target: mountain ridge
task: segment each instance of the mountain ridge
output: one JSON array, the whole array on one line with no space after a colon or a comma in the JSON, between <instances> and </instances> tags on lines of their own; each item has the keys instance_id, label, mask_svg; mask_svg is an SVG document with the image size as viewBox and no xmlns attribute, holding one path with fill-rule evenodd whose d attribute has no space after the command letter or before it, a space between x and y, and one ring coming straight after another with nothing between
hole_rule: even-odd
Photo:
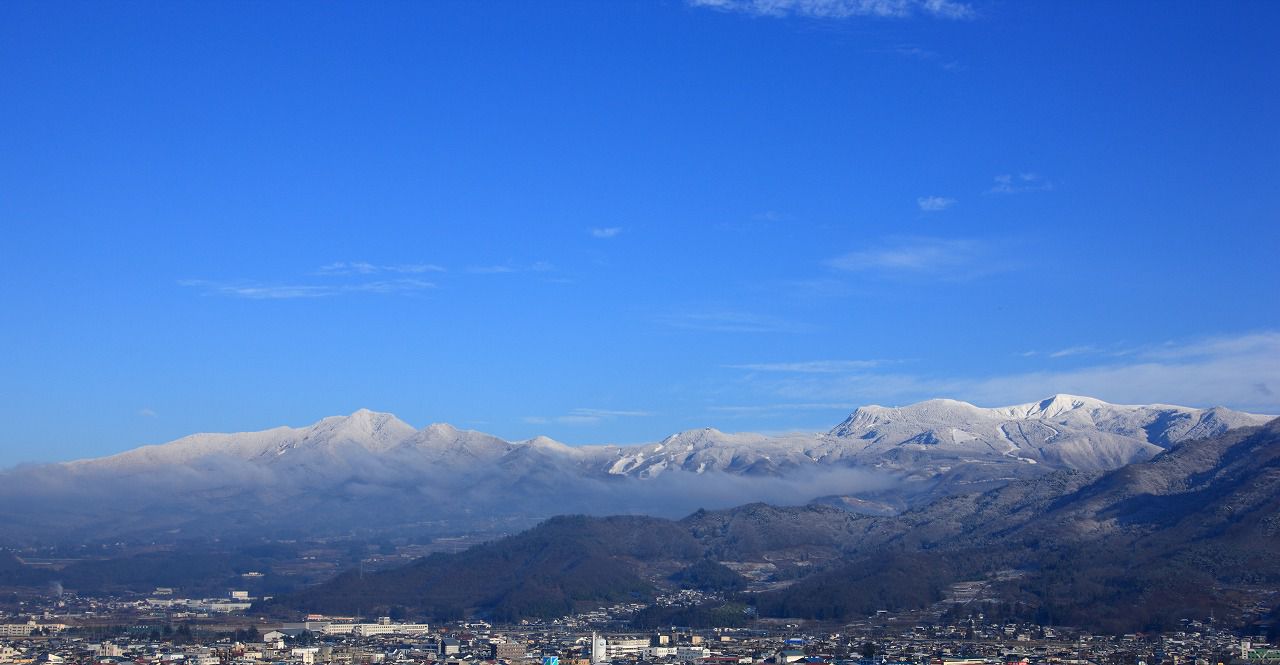
<instances>
[{"instance_id":1,"label":"mountain ridge","mask_svg":"<svg viewBox=\"0 0 1280 665\"><path fill-rule=\"evenodd\" d=\"M1091 398L1059 395L1038 402L991 409L953 400L932 400L902 407L861 406L828 432L781 435L724 432L711 428L685 430L648 444L569 446L542 436L516 442L439 422L417 429L391 414L362 409L348 416L330 416L309 425L235 434L204 433L99 458L0 471L0 528L9 539L60 538L58 524L94 529L98 534L140 534L146 523L179 534L223 534L264 529L328 533L400 528L411 525L454 532L493 528L498 524L528 525L558 512L639 513L675 517L701 507L720 508L759 500L795 505L819 498L848 510L880 514L897 512L949 494L975 492L1062 469L1105 471L1150 458L1178 442L1266 421L1266 417L1223 409L1110 404ZM30 515L43 512L59 519L38 521Z\"/></svg>"},{"instance_id":2,"label":"mountain ridge","mask_svg":"<svg viewBox=\"0 0 1280 665\"><path fill-rule=\"evenodd\" d=\"M1275 416L1236 411L1219 406L1202 408L1163 404L1132 405L1108 403L1096 398L1064 394L1057 394L1044 400L1002 407L980 407L960 400L935 398L899 407L871 405L857 407L850 416L824 434L797 433L780 435L766 435L749 432L727 432L711 427L697 428L673 433L657 442L631 445L603 444L568 445L542 435L523 440L508 440L476 430L458 428L449 423L439 422L417 429L390 413L361 408L351 414L325 417L309 425L298 427L280 426L264 430L228 433L194 433L169 442L147 445L106 456L79 459L55 464L84 465L131 458L162 451L174 451L195 446L206 447L215 440L235 438L258 439L291 433L306 433L303 440L328 432L348 434L353 430L366 435L375 449L386 449L414 438L418 444L438 442L448 436L499 441L514 446L536 443L542 446L596 453L612 449L622 451L648 451L682 443L697 447L701 444L720 444L727 440L752 441L816 437L863 438L858 432L871 425L935 419L940 411L944 414L960 411L983 417L1014 421L1040 421L1089 411L1136 412L1161 412L1163 426L1153 428L1151 439L1162 448L1171 443L1169 420L1190 423L1174 439L1203 438L1236 427L1262 424ZM206 454L221 452L201 450Z\"/></svg>"},{"instance_id":3,"label":"mountain ridge","mask_svg":"<svg viewBox=\"0 0 1280 665\"><path fill-rule=\"evenodd\" d=\"M310 611L342 612L391 605L430 618L475 610L502 620L557 616L593 603L613 602L625 593L646 595L700 567L717 569L726 600L755 606L760 616L846 621L881 610L915 610L943 601L954 584L981 582L988 597L974 608L955 603L949 610L1118 632L1176 629L1186 617L1214 615L1242 625L1253 607L1272 611L1280 585L1280 562L1273 554L1280 545L1280 421L1177 444L1156 457L1107 472L1062 470L980 493L945 497L893 517L871 517L820 505L785 507L756 502L717 511L700 510L676 521L629 516L552 518L533 529L453 555L433 555L404 567L363 577L348 573L328 583L277 598L260 609L267 612ZM444 578L451 580L445 599L428 592ZM589 581L576 577L578 569L590 570ZM509 570L529 571L512 578Z\"/></svg>"}]
</instances>

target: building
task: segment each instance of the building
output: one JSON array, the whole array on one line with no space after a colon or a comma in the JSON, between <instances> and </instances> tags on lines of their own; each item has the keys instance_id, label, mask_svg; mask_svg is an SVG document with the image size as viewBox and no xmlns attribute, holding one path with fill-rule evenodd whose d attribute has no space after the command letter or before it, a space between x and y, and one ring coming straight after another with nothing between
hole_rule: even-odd
<instances>
[{"instance_id":1,"label":"building","mask_svg":"<svg viewBox=\"0 0 1280 665\"><path fill-rule=\"evenodd\" d=\"M611 660L615 658L632 655L639 654L650 647L650 642L649 638L615 638L605 640L605 660ZM595 651L593 647L593 656Z\"/></svg>"},{"instance_id":2,"label":"building","mask_svg":"<svg viewBox=\"0 0 1280 665\"><path fill-rule=\"evenodd\" d=\"M326 635L350 635L356 637L366 637L389 634L414 635L420 635L429 632L429 624L418 624L392 623L389 617L380 617L376 623L340 623L334 622L323 625L320 632Z\"/></svg>"},{"instance_id":3,"label":"building","mask_svg":"<svg viewBox=\"0 0 1280 665\"><path fill-rule=\"evenodd\" d=\"M31 635L37 626L34 621L23 624L0 624L0 637L26 637Z\"/></svg>"},{"instance_id":4,"label":"building","mask_svg":"<svg viewBox=\"0 0 1280 665\"><path fill-rule=\"evenodd\" d=\"M591 662L593 665L607 661L607 642L604 638L593 631L591 639Z\"/></svg>"},{"instance_id":5,"label":"building","mask_svg":"<svg viewBox=\"0 0 1280 665\"><path fill-rule=\"evenodd\" d=\"M38 624L33 619L23 624L0 624L0 638L9 637L27 637L32 635L41 630L51 633L55 633L60 632L67 627L63 624Z\"/></svg>"},{"instance_id":6,"label":"building","mask_svg":"<svg viewBox=\"0 0 1280 665\"><path fill-rule=\"evenodd\" d=\"M524 644L514 641L503 641L493 645L493 657L497 660L512 662L525 659L526 649Z\"/></svg>"},{"instance_id":7,"label":"building","mask_svg":"<svg viewBox=\"0 0 1280 665\"><path fill-rule=\"evenodd\" d=\"M711 653L709 648L698 646L677 646L675 655L677 659L683 662L687 662L709 657Z\"/></svg>"},{"instance_id":8,"label":"building","mask_svg":"<svg viewBox=\"0 0 1280 665\"><path fill-rule=\"evenodd\" d=\"M1254 645L1249 641L1242 641L1241 646L1240 657L1232 661L1233 665L1238 663L1244 665L1280 665L1280 649L1268 648L1264 645Z\"/></svg>"}]
</instances>

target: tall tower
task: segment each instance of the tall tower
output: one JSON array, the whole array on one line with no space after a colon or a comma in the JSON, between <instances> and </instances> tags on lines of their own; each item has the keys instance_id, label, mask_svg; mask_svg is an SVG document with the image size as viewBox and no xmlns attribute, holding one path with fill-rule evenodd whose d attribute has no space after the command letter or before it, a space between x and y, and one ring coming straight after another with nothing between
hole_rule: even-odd
<instances>
[{"instance_id":1,"label":"tall tower","mask_svg":"<svg viewBox=\"0 0 1280 665\"><path fill-rule=\"evenodd\" d=\"M591 642L591 664L595 665L606 662L607 659L606 652L607 643L605 638L601 637L595 632L593 632Z\"/></svg>"}]
</instances>

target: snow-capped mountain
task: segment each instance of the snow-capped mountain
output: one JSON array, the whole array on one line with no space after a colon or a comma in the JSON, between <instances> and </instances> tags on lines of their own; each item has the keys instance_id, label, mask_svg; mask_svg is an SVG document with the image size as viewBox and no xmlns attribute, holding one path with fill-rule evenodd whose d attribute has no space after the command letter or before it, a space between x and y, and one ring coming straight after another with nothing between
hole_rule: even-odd
<instances>
[{"instance_id":1,"label":"snow-capped mountain","mask_svg":"<svg viewBox=\"0 0 1280 665\"><path fill-rule=\"evenodd\" d=\"M1268 421L1269 417L1216 408L1201 409L1164 405L1115 405L1085 397L1060 395L1038 402L991 409L942 398L896 408L862 406L829 432L774 436L703 429L677 433L656 443L631 446L570 446L542 437L516 442L439 423L418 430L390 414L364 410L324 419L310 426L234 434L200 434L107 457L0 472L0 524L17 530L96 523L109 527L132 513L168 515L162 523L180 531L200 524L217 533L236 524L268 529L284 523L299 528L372 528L443 521L536 518L564 512L642 512L676 515L699 507L725 506L756 500L798 504L822 495L871 496L901 508L936 496L1060 469L1104 471L1149 458L1174 444ZM60 518L41 520L32 510Z\"/></svg>"},{"instance_id":2,"label":"snow-capped mountain","mask_svg":"<svg viewBox=\"0 0 1280 665\"><path fill-rule=\"evenodd\" d=\"M935 455L988 458L995 456L1023 462L1089 471L1112 469L1150 457L1181 441L1212 436L1237 427L1264 424L1270 417L1232 411L1224 408L1200 409L1168 405L1117 405L1086 397L1060 394L1038 402L998 408L982 408L960 401L936 399L901 408L861 407L830 433L840 439L866 441L860 460L892 455L896 449L929 450Z\"/></svg>"}]
</instances>

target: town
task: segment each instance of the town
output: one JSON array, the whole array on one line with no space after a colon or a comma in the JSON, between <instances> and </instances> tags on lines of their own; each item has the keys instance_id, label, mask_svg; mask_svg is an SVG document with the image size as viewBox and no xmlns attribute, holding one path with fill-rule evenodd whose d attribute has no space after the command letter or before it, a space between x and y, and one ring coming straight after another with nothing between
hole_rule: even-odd
<instances>
[{"instance_id":1,"label":"town","mask_svg":"<svg viewBox=\"0 0 1280 665\"><path fill-rule=\"evenodd\" d=\"M288 623L247 614L254 599L242 591L231 591L224 600L173 598L173 589L160 589L144 598L82 598L68 592L49 599L15 601L0 618L0 663L53 663L109 665L365 665L369 664L434 665L744 665L757 663L777 665L1031 665L1042 663L1074 665L1280 665L1280 650L1261 642L1261 636L1250 636L1215 625L1212 618L1183 620L1182 630L1157 634L1098 635L1072 629L990 620L978 609L961 619L946 622L957 613L896 615L886 612L846 625L796 621L752 621L748 628L630 630L626 619L647 605L625 603L550 620L523 621L516 625L495 625L476 618L436 625L392 619L309 615ZM658 599L667 604L704 600L684 593Z\"/></svg>"}]
</instances>

